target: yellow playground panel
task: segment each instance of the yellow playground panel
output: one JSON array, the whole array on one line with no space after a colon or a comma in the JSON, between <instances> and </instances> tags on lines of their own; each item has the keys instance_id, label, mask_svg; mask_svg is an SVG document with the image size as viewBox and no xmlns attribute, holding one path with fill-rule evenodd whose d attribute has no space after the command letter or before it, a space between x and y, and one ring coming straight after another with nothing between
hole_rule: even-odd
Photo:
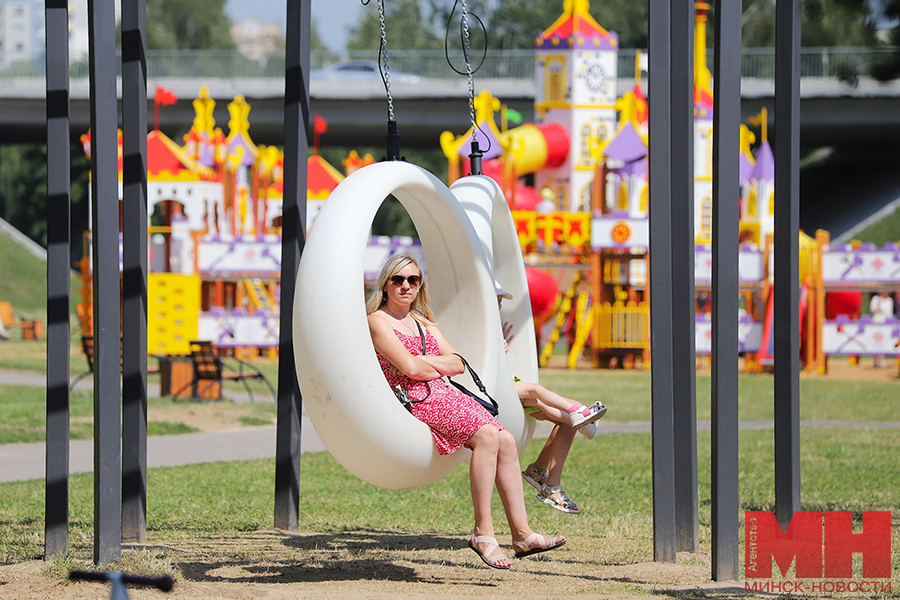
<instances>
[{"instance_id":1,"label":"yellow playground panel","mask_svg":"<svg viewBox=\"0 0 900 600\"><path fill-rule=\"evenodd\" d=\"M148 276L148 353L159 355L190 355L190 341L196 339L198 330L198 317L200 310L200 278L196 275L186 275L166 273L153 273Z\"/></svg>"}]
</instances>

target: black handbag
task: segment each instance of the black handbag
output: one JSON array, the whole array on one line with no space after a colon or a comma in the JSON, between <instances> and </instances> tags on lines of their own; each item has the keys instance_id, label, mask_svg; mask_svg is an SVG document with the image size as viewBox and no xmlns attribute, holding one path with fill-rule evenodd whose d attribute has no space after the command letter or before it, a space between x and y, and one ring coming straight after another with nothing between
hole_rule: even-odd
<instances>
[{"instance_id":1,"label":"black handbag","mask_svg":"<svg viewBox=\"0 0 900 600\"><path fill-rule=\"evenodd\" d=\"M430 385L428 381L424 381L425 384L428 391L425 397L421 400L411 400L409 396L409 391L405 388L399 386L392 388L392 390L400 403L412 414L412 403L418 403L423 401L429 397L431 393ZM425 356L426 346L424 333L420 323L416 321L417 326L422 343L422 355Z\"/></svg>"},{"instance_id":2,"label":"black handbag","mask_svg":"<svg viewBox=\"0 0 900 600\"><path fill-rule=\"evenodd\" d=\"M457 353L454 353L461 359L476 385L482 393L486 396L487 400L483 399L460 384L448 377L449 383L459 390L459 391L473 399L477 402L490 414L496 417L499 413L499 408L497 403L490 395L477 374L465 359Z\"/></svg>"}]
</instances>

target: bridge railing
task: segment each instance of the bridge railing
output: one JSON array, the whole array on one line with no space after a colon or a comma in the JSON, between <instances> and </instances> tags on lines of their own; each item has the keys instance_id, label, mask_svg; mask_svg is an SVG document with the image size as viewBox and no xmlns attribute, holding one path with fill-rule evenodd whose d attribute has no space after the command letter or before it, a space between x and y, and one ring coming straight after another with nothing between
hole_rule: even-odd
<instances>
[{"instance_id":1,"label":"bridge railing","mask_svg":"<svg viewBox=\"0 0 900 600\"><path fill-rule=\"evenodd\" d=\"M256 60L248 58L236 51L206 50L182 50L172 51L152 50L147 52L148 77L229 78L284 77L284 56L277 56ZM801 76L807 78L835 78L850 81L874 77L880 67L897 58L900 48L894 47L864 48L850 47L806 47L801 49ZM534 75L534 50L506 50L489 52L480 71L475 75L479 78L533 79ZM391 66L394 71L428 77L456 77L448 66L443 50L394 50L389 53ZM744 48L742 52L742 78L774 79L774 48ZM25 77L44 77L43 63L19 62L0 70L0 78ZM637 49L621 49L618 56L618 78L631 78L635 74ZM325 69L336 61L330 52L312 51L311 66L312 70ZM88 77L87 58L73 62L70 68L71 77L75 79ZM377 51L351 52L347 59L377 61ZM454 65L461 70L465 70L457 56ZM712 67L713 53L708 52L708 65Z\"/></svg>"}]
</instances>

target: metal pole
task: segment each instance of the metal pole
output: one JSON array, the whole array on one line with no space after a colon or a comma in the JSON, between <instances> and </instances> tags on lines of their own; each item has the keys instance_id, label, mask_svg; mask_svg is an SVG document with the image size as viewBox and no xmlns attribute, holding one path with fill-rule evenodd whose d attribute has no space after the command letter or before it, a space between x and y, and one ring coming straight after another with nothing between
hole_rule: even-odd
<instances>
[{"instance_id":1,"label":"metal pole","mask_svg":"<svg viewBox=\"0 0 900 600\"><path fill-rule=\"evenodd\" d=\"M738 265L740 161L741 5L733 0L717 0L715 7L716 48L714 61L713 162L712 307L711 470L712 578L717 581L737 579L739 571L738 414L738 314L739 286Z\"/></svg>"},{"instance_id":2,"label":"metal pole","mask_svg":"<svg viewBox=\"0 0 900 600\"><path fill-rule=\"evenodd\" d=\"M68 12L68 0L46 0L45 5L47 151L47 293L46 454L45 517L45 559L67 554L69 490L69 427L70 405L69 387L70 365L70 223L71 219L70 184Z\"/></svg>"},{"instance_id":3,"label":"metal pole","mask_svg":"<svg viewBox=\"0 0 900 600\"><path fill-rule=\"evenodd\" d=\"M123 155L123 320L130 325L123 330L123 351L122 520L123 541L146 542L147 428L147 275L148 271L146 145L147 128L146 35L146 0L122 0L122 69Z\"/></svg>"},{"instance_id":4,"label":"metal pole","mask_svg":"<svg viewBox=\"0 0 900 600\"><path fill-rule=\"evenodd\" d=\"M93 379L94 405L94 561L99 564L106 564L119 556L121 549L121 444L120 333L121 321L119 263L119 217L117 151L116 45L114 0L89 0L89 51L90 73L92 230L93 274L93 329L95 358Z\"/></svg>"},{"instance_id":5,"label":"metal pole","mask_svg":"<svg viewBox=\"0 0 900 600\"><path fill-rule=\"evenodd\" d=\"M673 318L671 307L673 289L672 276L672 133L671 112L672 84L670 23L671 19L671 0L649 0L649 41L648 50L650 87L648 95L649 107L649 171L650 283L652 434L654 561L676 562L675 520L674 403Z\"/></svg>"},{"instance_id":6,"label":"metal pole","mask_svg":"<svg viewBox=\"0 0 900 600\"><path fill-rule=\"evenodd\" d=\"M673 0L670 29L671 43L671 107L672 145L671 162L672 192L671 196L672 274L673 374L674 435L676 551L697 552L699 545L696 403L694 235L694 162L693 157L694 117L693 55L694 5L692 0Z\"/></svg>"},{"instance_id":7,"label":"metal pole","mask_svg":"<svg viewBox=\"0 0 900 600\"><path fill-rule=\"evenodd\" d=\"M799 217L800 31L800 0L776 0L775 118L778 128L774 146L775 163L774 256L774 383L775 488L775 515L781 527L786 530L794 512L800 509L799 354Z\"/></svg>"},{"instance_id":8,"label":"metal pole","mask_svg":"<svg viewBox=\"0 0 900 600\"><path fill-rule=\"evenodd\" d=\"M282 258L279 353L274 526L292 531L298 529L300 464L300 447L302 400L297 379L293 346L293 308L297 268L305 241L306 225L306 202L309 113L309 85L311 0L287 0L285 91L285 119L284 192L282 226Z\"/></svg>"}]
</instances>

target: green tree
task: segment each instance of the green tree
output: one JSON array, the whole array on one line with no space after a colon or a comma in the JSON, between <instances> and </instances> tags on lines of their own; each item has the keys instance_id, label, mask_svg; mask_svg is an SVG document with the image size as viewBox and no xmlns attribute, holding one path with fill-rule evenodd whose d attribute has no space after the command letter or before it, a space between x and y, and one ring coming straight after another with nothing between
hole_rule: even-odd
<instances>
[{"instance_id":1,"label":"green tree","mask_svg":"<svg viewBox=\"0 0 900 600\"><path fill-rule=\"evenodd\" d=\"M231 36L230 22L224 10L225 0L147 0L147 49L234 49L235 45Z\"/></svg>"},{"instance_id":2,"label":"green tree","mask_svg":"<svg viewBox=\"0 0 900 600\"><path fill-rule=\"evenodd\" d=\"M47 224L46 145L41 144L0 145L0 216L34 241L46 247ZM73 206L73 222L79 221L75 213L87 211L74 208L78 206L83 208L87 193L89 166L80 144L74 144L70 146L71 160L71 202ZM73 244L79 245L81 240L73 240Z\"/></svg>"},{"instance_id":3,"label":"green tree","mask_svg":"<svg viewBox=\"0 0 900 600\"><path fill-rule=\"evenodd\" d=\"M508 0L501 3L498 8L489 15L488 22L489 47L501 49L533 49L536 35L550 27L563 13L563 0ZM647 2L627 2L623 0L614 0L607 2L599 2L595 0L589 7L590 13L601 26L618 34L621 48L641 48L647 46Z\"/></svg>"},{"instance_id":4,"label":"green tree","mask_svg":"<svg viewBox=\"0 0 900 600\"><path fill-rule=\"evenodd\" d=\"M443 47L443 38L436 34L431 25L432 19L430 14L426 15L419 0L397 0L396 2L386 3L385 26L388 49L437 49ZM378 50L381 38L380 22L376 2L372 0L366 7L357 24L350 29L347 50L351 51L368 50Z\"/></svg>"},{"instance_id":5,"label":"green tree","mask_svg":"<svg viewBox=\"0 0 900 600\"><path fill-rule=\"evenodd\" d=\"M871 8L866 0L803 0L801 7L801 44L806 47L827 46L870 46L876 44ZM770 47L775 45L775 0L744 0L743 13L742 46L747 47Z\"/></svg>"}]
</instances>

